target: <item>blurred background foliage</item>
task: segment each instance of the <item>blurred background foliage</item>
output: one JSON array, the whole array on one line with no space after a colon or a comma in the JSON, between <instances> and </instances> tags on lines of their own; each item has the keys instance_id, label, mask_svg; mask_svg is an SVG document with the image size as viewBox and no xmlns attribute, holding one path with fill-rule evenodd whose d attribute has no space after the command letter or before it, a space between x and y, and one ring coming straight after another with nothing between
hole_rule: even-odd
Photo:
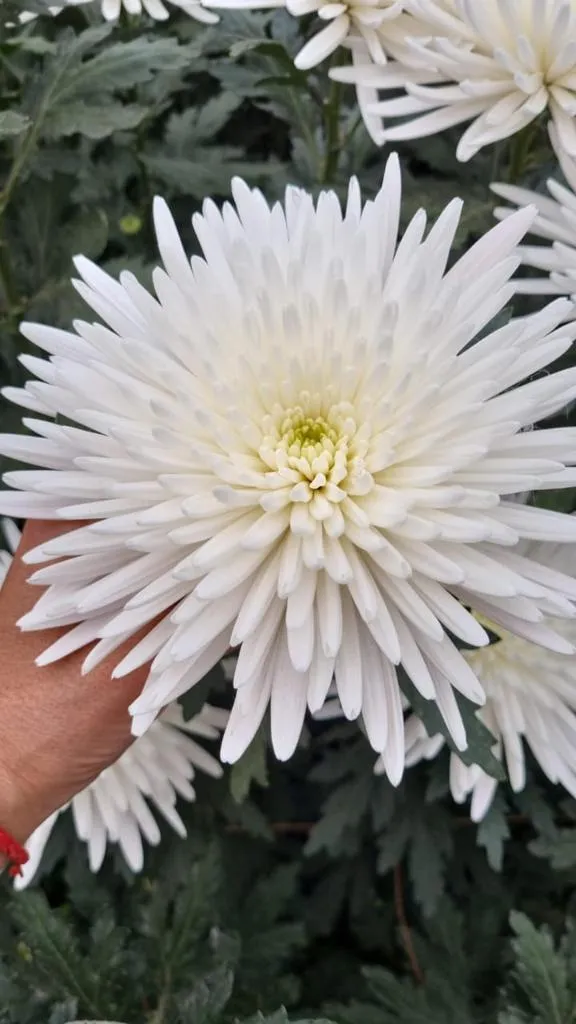
<instances>
[{"instance_id":1,"label":"blurred background foliage","mask_svg":"<svg viewBox=\"0 0 576 1024\"><path fill-rule=\"evenodd\" d=\"M35 891L14 896L6 879L0 899L0 1024L64 1024L79 1017L143 1024L212 1024L238 1020L268 1024L324 1019L344 1024L571 1024L576 1021L576 947L571 916L576 870L576 804L533 771L524 792L512 798L505 785L480 827L451 802L448 791L448 753L410 771L397 791L373 772L373 756L355 724L316 724L288 765L267 764L264 745L255 744L223 781L198 780L198 804L184 808L190 838L184 842L167 834L136 878L113 853L95 880L67 820L60 821L50 842ZM357 175L367 198L379 187L384 158L365 133L352 90L329 82L325 68L297 72L292 63L307 28L284 13L226 13L218 25L208 28L180 14L161 24L125 15L117 26L104 25L94 4L13 28L23 3L1 0L0 28L0 385L22 383L20 320L35 319L67 327L84 309L70 283L75 254L86 254L114 274L127 267L146 283L156 259L150 212L155 193L168 198L189 251L195 251L190 219L206 195L224 201L236 173L275 200L291 182L317 193L327 185L344 195L350 175ZM433 219L455 194L466 201L457 243L463 248L494 223L489 181L513 179L540 190L555 167L543 125L538 126L526 148L513 141L460 166L451 133L402 146L405 221L422 205ZM3 403L2 430L22 430L19 411ZM553 508L575 508L573 492L546 495ZM530 300L522 300L515 312L529 311Z\"/></svg>"}]
</instances>

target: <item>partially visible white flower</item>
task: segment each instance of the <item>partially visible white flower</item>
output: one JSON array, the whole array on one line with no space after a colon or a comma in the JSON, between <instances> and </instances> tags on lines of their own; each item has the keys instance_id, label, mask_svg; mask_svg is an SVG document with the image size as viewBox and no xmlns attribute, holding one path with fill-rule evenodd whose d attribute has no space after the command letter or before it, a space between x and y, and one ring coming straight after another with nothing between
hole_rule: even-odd
<instances>
[{"instance_id":1,"label":"partially visible white flower","mask_svg":"<svg viewBox=\"0 0 576 1024\"><path fill-rule=\"evenodd\" d=\"M487 696L486 704L476 713L495 737L494 755L505 762L512 790L519 793L525 786L525 765L524 740L551 783L559 783L576 799L576 658L540 648L499 628L494 627L501 640L480 650L462 652L465 658L481 682ZM476 765L466 766L456 754L450 754L450 787L455 802L462 803L471 795L471 818L480 822L490 807L498 782ZM423 723L416 715L410 715L405 722L406 765L411 766L422 760L433 759L445 743L442 735L429 736ZM529 555L540 563L546 575L559 569L576 570L576 549L557 548L552 545L535 545ZM553 626L571 645L576 645L576 621L553 621ZM376 764L376 773L385 773L385 766L380 758Z\"/></svg>"},{"instance_id":2,"label":"partially visible white flower","mask_svg":"<svg viewBox=\"0 0 576 1024\"><path fill-rule=\"evenodd\" d=\"M404 89L404 96L383 99L369 108L370 115L383 118L383 140L392 142L428 136L465 122L473 121L460 140L456 153L460 161L470 160L481 148L515 134L547 110L555 124L562 147L576 158L576 0L406 0L406 10L429 27L428 37L406 38L404 55L382 67L366 65L331 70L333 78L388 92ZM388 122L401 118L402 124L391 128Z\"/></svg>"},{"instance_id":3,"label":"partially visible white flower","mask_svg":"<svg viewBox=\"0 0 576 1024\"><path fill-rule=\"evenodd\" d=\"M206 704L197 715L186 721L177 701L163 711L144 736L140 738L111 766L103 771L97 779L39 826L26 843L30 858L13 884L19 889L26 888L36 873L45 847L59 814L71 807L75 828L79 838L87 843L90 869L95 872L101 867L108 843L117 843L129 867L135 872L141 870L143 862L142 837L154 846L160 841L161 833L146 801L151 803L182 837L187 833L176 807L177 796L193 802L195 794L192 784L197 768L217 779L224 772L219 761L205 750L194 738L218 740L227 723L229 715L227 711ZM21 538L20 531L11 519L3 519L0 527L6 548L0 551L0 588L3 583Z\"/></svg>"},{"instance_id":4,"label":"partially visible white flower","mask_svg":"<svg viewBox=\"0 0 576 1024\"><path fill-rule=\"evenodd\" d=\"M246 9L285 8L294 18L315 13L324 25L301 49L294 60L298 69L308 69L320 63L353 37L359 38L366 47L371 59L379 63L386 63L386 43L391 23L403 13L405 0L206 0L207 6L213 8ZM392 35L397 36L400 31L399 27Z\"/></svg>"},{"instance_id":5,"label":"partially visible white flower","mask_svg":"<svg viewBox=\"0 0 576 1024\"><path fill-rule=\"evenodd\" d=\"M161 832L149 804L158 811L182 838L187 832L176 806L178 796L192 802L195 798L193 783L196 768L216 778L221 777L223 769L219 761L205 750L194 737L217 741L226 725L228 712L205 704L199 714L185 722L180 704L174 703L163 712L143 737L139 738L112 766L103 771L93 783L74 797L71 802L53 814L36 829L25 845L31 857L24 867L22 876L15 879L16 888L21 889L29 885L37 871L46 845L59 814L70 807L77 836L87 844L90 869L96 873L102 864L108 844L117 844L131 871L139 872L143 865L143 840L152 845L159 844Z\"/></svg>"},{"instance_id":6,"label":"partially visible white flower","mask_svg":"<svg viewBox=\"0 0 576 1024\"><path fill-rule=\"evenodd\" d=\"M561 300L475 340L514 294L510 279L519 264L516 247L537 212L528 208L497 225L447 270L462 203L453 200L426 234L426 214L419 211L398 241L402 183L398 160L391 156L379 195L363 205L357 181L351 181L344 211L333 191L313 197L293 187L271 209L260 192L233 181L234 205L207 203L193 221L203 256L187 257L165 203L155 202L157 237L165 268L154 271L154 298L127 272L117 282L85 259L77 259L78 290L103 323L75 322L75 333L31 323L21 329L50 358L20 357L35 379L6 395L38 415L24 419L29 433L1 436L0 451L40 468L6 473L12 492L0 492L0 512L70 521L72 529L25 554L27 564L45 563L30 580L46 590L19 624L22 629L71 626L37 661L44 665L94 642L83 664L86 672L131 638L131 649L112 673L116 679L151 661L143 691L131 707L135 733L143 733L160 709L196 684L231 647L240 648L233 683L236 694L220 755L228 762L241 757L270 707L272 746L282 761L293 756L307 712L321 708L333 677L347 718L362 718L370 743L385 760L390 778L398 783L404 768L404 724L397 668L400 664L426 699L435 700L460 750L467 741L453 687L480 705L485 692L450 636L479 647L489 640L470 608L518 635L558 651L573 648L541 621L542 613L573 617L576 582L568 576L548 577L514 549L521 538L575 542L575 519L517 502L518 491L575 486L576 432L571 428L522 429L557 412L576 396L576 368L541 374L572 345L576 324L561 324L571 303Z\"/></svg>"},{"instance_id":7,"label":"partially visible white flower","mask_svg":"<svg viewBox=\"0 0 576 1024\"><path fill-rule=\"evenodd\" d=\"M539 214L531 228L531 233L553 244L519 247L525 265L549 272L547 277L533 277L518 279L516 292L535 295L571 295L576 302L576 159L567 155L560 145L556 130L551 126L550 138L569 188L553 179L547 180L547 188L551 198L543 194L513 185L494 183L491 187L496 194L505 200L520 207L531 204L537 207ZM500 221L515 211L509 207L495 208L495 215Z\"/></svg>"},{"instance_id":8,"label":"partially visible white flower","mask_svg":"<svg viewBox=\"0 0 576 1024\"><path fill-rule=\"evenodd\" d=\"M18 547L21 537L20 531L12 519L3 518L1 522L1 539L7 547L0 549L0 587L3 585L14 555Z\"/></svg>"},{"instance_id":9,"label":"partially visible white flower","mask_svg":"<svg viewBox=\"0 0 576 1024\"><path fill-rule=\"evenodd\" d=\"M117 21L123 8L129 15L139 15L145 13L156 20L166 20L169 16L170 11L162 0L66 0L61 5L48 7L48 12L53 15L57 15L67 7L77 6L93 2L100 2L101 10L104 18L109 21ZM170 5L180 9L197 20L207 24L212 24L218 22L218 17L204 7L201 0L165 0ZM20 17L20 21L24 23L36 17L36 13L24 12Z\"/></svg>"}]
</instances>

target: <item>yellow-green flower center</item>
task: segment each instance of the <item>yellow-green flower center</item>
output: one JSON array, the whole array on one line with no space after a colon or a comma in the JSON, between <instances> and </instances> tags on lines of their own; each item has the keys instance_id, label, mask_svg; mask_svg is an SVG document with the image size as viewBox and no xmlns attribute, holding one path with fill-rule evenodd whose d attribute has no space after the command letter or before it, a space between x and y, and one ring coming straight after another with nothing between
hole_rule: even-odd
<instances>
[{"instance_id":1,"label":"yellow-green flower center","mask_svg":"<svg viewBox=\"0 0 576 1024\"><path fill-rule=\"evenodd\" d=\"M286 407L276 406L264 417L262 442L258 454L275 478L282 477L289 489L289 499L292 503L309 505L310 514L315 521L325 521L333 516L335 508L350 495L364 495L375 485L365 463L369 445L369 430L366 425L360 429L352 404L345 402L324 405L319 396L303 392L297 405Z\"/></svg>"},{"instance_id":2,"label":"yellow-green flower center","mask_svg":"<svg viewBox=\"0 0 576 1024\"><path fill-rule=\"evenodd\" d=\"M332 454L336 447L339 439L337 430L322 416L314 417L305 416L302 408L296 407L286 417L280 425L281 442L290 457L301 457L311 460L322 455L326 451Z\"/></svg>"}]
</instances>

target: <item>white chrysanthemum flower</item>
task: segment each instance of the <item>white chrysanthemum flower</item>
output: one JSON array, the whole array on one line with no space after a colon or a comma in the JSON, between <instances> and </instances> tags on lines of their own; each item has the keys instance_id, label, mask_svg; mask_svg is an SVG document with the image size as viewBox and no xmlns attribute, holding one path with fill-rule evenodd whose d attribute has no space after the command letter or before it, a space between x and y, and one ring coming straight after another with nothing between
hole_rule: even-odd
<instances>
[{"instance_id":1,"label":"white chrysanthemum flower","mask_svg":"<svg viewBox=\"0 0 576 1024\"><path fill-rule=\"evenodd\" d=\"M285 8L294 18L315 13L324 25L304 46L295 57L295 67L305 70L319 64L352 38L357 37L362 40L372 60L381 63L386 63L386 41L392 22L400 16L406 0L316 0L206 0L206 5L212 8L245 9ZM391 30L393 39L401 32L400 27ZM405 19L401 19L397 26L403 25Z\"/></svg>"},{"instance_id":2,"label":"white chrysanthemum flower","mask_svg":"<svg viewBox=\"0 0 576 1024\"><path fill-rule=\"evenodd\" d=\"M500 759L504 758L513 792L520 792L525 786L524 739L549 780L562 786L576 798L576 663L573 658L538 648L529 642L500 630L501 641L481 650L465 652L465 657L480 680L487 695L486 705L477 713L496 738L494 753ZM478 765L466 766L455 753L450 755L450 787L455 802L462 803L471 795L471 818L479 822L488 811L498 784L497 780L487 774ZM421 760L434 758L445 743L441 735L429 737L421 720L412 714L406 721L406 765L410 766ZM576 644L576 624L568 621L553 625L572 645ZM375 769L381 773L386 769L380 758Z\"/></svg>"},{"instance_id":3,"label":"white chrysanthemum flower","mask_svg":"<svg viewBox=\"0 0 576 1024\"><path fill-rule=\"evenodd\" d=\"M143 865L143 839L151 845L159 844L161 832L149 804L157 810L181 837L185 837L186 829L176 806L178 795L189 801L195 801L195 792L192 784L197 768L215 778L222 776L222 765L192 737L213 740L219 739L228 719L228 712L208 705L204 706L199 714L185 722L180 704L174 703L161 714L144 736L140 738L110 767L104 770L96 780L73 798L71 802L50 816L34 832L25 845L30 856L21 876L15 879L15 888L24 889L34 878L58 815L70 807L77 836L86 843L90 869L96 873L102 865L108 844L117 844L131 871L139 872Z\"/></svg>"},{"instance_id":4,"label":"white chrysanthemum flower","mask_svg":"<svg viewBox=\"0 0 576 1024\"><path fill-rule=\"evenodd\" d=\"M57 15L67 7L83 5L87 3L100 2L103 17L109 21L117 21L123 8L129 15L139 15L144 13L156 20L166 20L169 16L170 10L166 7L166 3L183 11L187 14L206 24L213 24L218 21L218 17L204 7L201 0L146 0L66 0L58 6L51 6L47 8L48 12L53 15ZM24 23L35 18L37 14L25 12L20 17L20 21Z\"/></svg>"},{"instance_id":5,"label":"white chrysanthemum flower","mask_svg":"<svg viewBox=\"0 0 576 1024\"><path fill-rule=\"evenodd\" d=\"M548 272L549 276L544 278L529 277L517 280L518 293L538 295L570 295L576 302L576 160L568 156L561 148L556 131L552 128L550 132L552 143L569 188L550 178L546 184L551 197L517 186L498 183L491 186L494 192L505 200L517 206L524 206L529 202L538 208L538 216L531 229L531 233L552 243L548 245L522 246L520 250L525 265ZM497 218L502 219L514 212L512 208L502 207L494 211Z\"/></svg>"},{"instance_id":6,"label":"white chrysanthemum flower","mask_svg":"<svg viewBox=\"0 0 576 1024\"><path fill-rule=\"evenodd\" d=\"M0 510L11 515L93 521L27 552L28 564L69 557L34 573L31 582L48 587L20 627L74 626L38 659L42 665L98 639L83 665L87 671L147 624L155 623L113 672L117 678L154 659L142 694L131 707L140 734L160 709L199 681L230 647L241 645L233 683L237 692L220 756L236 760L251 742L270 704L272 745L279 759L292 756L306 711L321 708L334 675L345 716L362 716L369 740L397 782L404 766L402 705L395 667L401 664L423 696L436 701L458 745L467 742L452 687L480 704L484 690L447 633L479 646L489 638L467 605L514 633L556 650L573 648L541 621L543 612L572 617L576 581L541 569L514 549L521 537L575 541L576 522L569 516L525 506L510 496L522 490L574 486L575 429L522 430L576 397L576 367L525 382L570 348L576 324L560 325L570 305L565 299L472 342L512 296L517 244L536 213L524 209L496 226L446 272L462 203L452 201L424 239L426 216L420 210L398 243L401 188L398 160L392 157L378 197L362 206L358 184L352 181L344 215L335 193L323 193L316 203L301 189L288 188L284 204L269 207L260 192L234 180L234 200L220 211L209 200L193 222L204 257L187 258L164 202L155 202L156 231L165 269L154 271L155 299L127 272L118 283L84 259L77 260L79 292L107 326L77 321L76 334L40 325L22 325L25 336L50 354L48 361L26 355L21 361L39 379L5 394L36 413L60 414L65 422L28 416L28 435L3 435L1 452L41 467L5 475L16 493L1 492Z\"/></svg>"},{"instance_id":7,"label":"white chrysanthemum flower","mask_svg":"<svg viewBox=\"0 0 576 1024\"><path fill-rule=\"evenodd\" d=\"M473 121L458 143L457 158L466 162L485 146L515 134L547 110L555 124L562 147L576 158L576 0L406 0L407 11L430 26L429 38L406 39L406 56L383 67L366 65L337 69L330 73L336 78L387 92L403 87L407 95L384 99L370 108L370 115L384 118L383 141L397 141L428 136L465 122ZM390 128L389 121L402 117L402 124Z\"/></svg>"}]
</instances>

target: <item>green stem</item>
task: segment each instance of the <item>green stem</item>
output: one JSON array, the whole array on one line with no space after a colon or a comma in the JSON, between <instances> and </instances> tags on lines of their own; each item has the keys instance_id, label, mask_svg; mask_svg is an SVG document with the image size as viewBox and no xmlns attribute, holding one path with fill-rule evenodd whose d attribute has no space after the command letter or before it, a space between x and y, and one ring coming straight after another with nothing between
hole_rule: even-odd
<instances>
[{"instance_id":1,"label":"green stem","mask_svg":"<svg viewBox=\"0 0 576 1024\"><path fill-rule=\"evenodd\" d=\"M36 144L42 120L39 116L33 122L27 132L18 148L7 180L4 187L0 193L0 219L2 218L9 203L13 192L20 178L20 176Z\"/></svg>"},{"instance_id":2,"label":"green stem","mask_svg":"<svg viewBox=\"0 0 576 1024\"><path fill-rule=\"evenodd\" d=\"M321 180L322 184L329 185L333 180L337 171L340 154L340 140L339 136L340 118L341 83L332 81L329 98L325 108L325 149Z\"/></svg>"},{"instance_id":3,"label":"green stem","mask_svg":"<svg viewBox=\"0 0 576 1024\"><path fill-rule=\"evenodd\" d=\"M164 1024L166 1012L168 1011L170 984L169 986L169 979L167 979L168 983L161 995L156 1008L148 1020L148 1024Z\"/></svg>"},{"instance_id":4,"label":"green stem","mask_svg":"<svg viewBox=\"0 0 576 1024\"><path fill-rule=\"evenodd\" d=\"M5 311L10 315L18 305L18 297L13 277L12 269L8 255L6 244L0 240L0 285L4 294L5 303L6 307Z\"/></svg>"},{"instance_id":5,"label":"green stem","mask_svg":"<svg viewBox=\"0 0 576 1024\"><path fill-rule=\"evenodd\" d=\"M362 115L358 114L347 133L343 137L340 141L340 151L344 153L346 152L349 145L352 141L358 129L363 123Z\"/></svg>"},{"instance_id":6,"label":"green stem","mask_svg":"<svg viewBox=\"0 0 576 1024\"><path fill-rule=\"evenodd\" d=\"M532 122L515 135L512 140L510 146L510 155L508 169L507 179L509 183L515 184L521 180L529 164L530 153L536 130L538 130Z\"/></svg>"}]
</instances>

